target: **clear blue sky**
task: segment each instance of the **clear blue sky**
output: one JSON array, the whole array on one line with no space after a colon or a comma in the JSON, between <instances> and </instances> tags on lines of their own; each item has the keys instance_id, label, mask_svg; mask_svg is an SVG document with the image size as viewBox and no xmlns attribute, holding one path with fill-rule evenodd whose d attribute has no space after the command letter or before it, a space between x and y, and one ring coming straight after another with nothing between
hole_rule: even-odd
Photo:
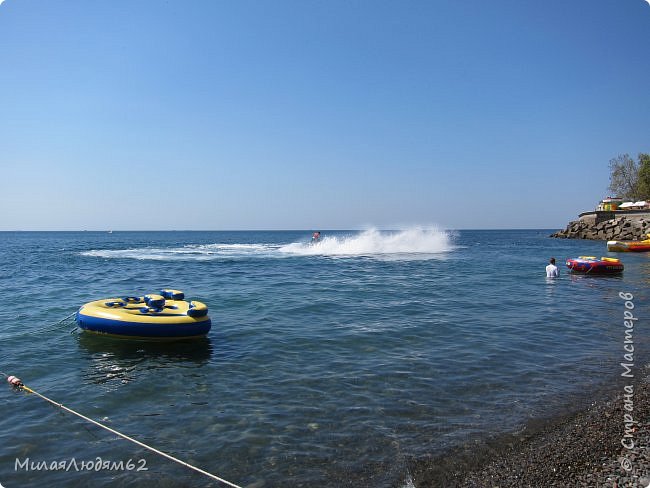
<instances>
[{"instance_id":1,"label":"clear blue sky","mask_svg":"<svg viewBox=\"0 0 650 488\"><path fill-rule=\"evenodd\" d=\"M580 211L592 209L607 192L609 159L623 153L650 152L650 5L644 0L358 1L354 0L236 1L103 1L7 0L0 5L0 230L164 229L327 229L436 223L448 228L561 228Z\"/></svg>"}]
</instances>

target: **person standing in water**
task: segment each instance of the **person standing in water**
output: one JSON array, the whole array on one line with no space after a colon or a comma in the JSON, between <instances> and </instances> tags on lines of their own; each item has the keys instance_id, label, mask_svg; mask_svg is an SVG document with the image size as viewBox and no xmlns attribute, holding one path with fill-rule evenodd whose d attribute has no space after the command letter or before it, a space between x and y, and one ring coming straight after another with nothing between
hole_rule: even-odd
<instances>
[{"instance_id":1,"label":"person standing in water","mask_svg":"<svg viewBox=\"0 0 650 488\"><path fill-rule=\"evenodd\" d=\"M549 261L549 263L546 267L546 274L547 278L552 278L559 277L559 270L555 264L555 258L551 257Z\"/></svg>"}]
</instances>

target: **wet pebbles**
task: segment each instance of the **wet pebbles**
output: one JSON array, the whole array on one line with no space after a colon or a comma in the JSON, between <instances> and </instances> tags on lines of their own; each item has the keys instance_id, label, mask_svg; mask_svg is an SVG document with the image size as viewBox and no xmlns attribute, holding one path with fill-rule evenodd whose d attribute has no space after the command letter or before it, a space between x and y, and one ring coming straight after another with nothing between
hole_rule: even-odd
<instances>
[{"instance_id":1,"label":"wet pebbles","mask_svg":"<svg viewBox=\"0 0 650 488\"><path fill-rule=\"evenodd\" d=\"M625 409L623 385L605 400L594 403L586 410L546 422L539 426L530 425L520 433L502 436L497 439L463 446L441 457L412 460L410 467L413 483L416 488L433 487L620 487L647 487L650 483L650 428L650 385L647 378L634 384L633 402ZM624 437L626 431L625 414L630 414L635 423L627 423L629 437ZM633 441L634 446L631 450L623 446L622 439L630 448Z\"/></svg>"}]
</instances>

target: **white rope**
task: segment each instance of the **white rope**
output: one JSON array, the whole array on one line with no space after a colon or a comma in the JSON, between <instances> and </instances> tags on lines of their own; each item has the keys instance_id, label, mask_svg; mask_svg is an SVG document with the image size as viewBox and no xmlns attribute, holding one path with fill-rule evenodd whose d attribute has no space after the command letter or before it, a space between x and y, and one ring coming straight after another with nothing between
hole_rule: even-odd
<instances>
[{"instance_id":1,"label":"white rope","mask_svg":"<svg viewBox=\"0 0 650 488\"><path fill-rule=\"evenodd\" d=\"M33 333L42 331L47 330L50 328L54 328L51 330L58 330L61 328L66 327L69 325L65 322L77 314L77 310L76 310L70 314L59 321L55 323L51 324L40 329L37 329L33 331L29 331L28 333ZM61 327L56 327L59 326Z\"/></svg>"},{"instance_id":2,"label":"white rope","mask_svg":"<svg viewBox=\"0 0 650 488\"><path fill-rule=\"evenodd\" d=\"M57 322L35 329L28 330L21 332L13 334L7 334L0 337L3 339L12 339L18 337L35 334L45 331L52 330L59 330L70 325L66 321L73 317L77 313L77 309L75 311L65 317Z\"/></svg>"},{"instance_id":3,"label":"white rope","mask_svg":"<svg viewBox=\"0 0 650 488\"><path fill-rule=\"evenodd\" d=\"M46 401L62 409L87 421L127 440L166 458L211 478L233 488L242 488L242 487L219 477L168 454L126 435L119 432L90 418L83 415L61 404L54 401L24 385L19 387L28 392L36 395Z\"/></svg>"}]
</instances>

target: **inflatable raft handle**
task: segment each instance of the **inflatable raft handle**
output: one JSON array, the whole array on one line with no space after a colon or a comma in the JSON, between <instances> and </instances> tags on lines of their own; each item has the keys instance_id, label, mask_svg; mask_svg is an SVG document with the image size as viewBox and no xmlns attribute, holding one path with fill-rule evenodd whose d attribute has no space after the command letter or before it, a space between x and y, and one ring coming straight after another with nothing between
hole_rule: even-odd
<instances>
[{"instance_id":1,"label":"inflatable raft handle","mask_svg":"<svg viewBox=\"0 0 650 488\"><path fill-rule=\"evenodd\" d=\"M601 257L602 262L603 261L612 262L620 262L620 259L616 258L605 257Z\"/></svg>"},{"instance_id":2,"label":"inflatable raft handle","mask_svg":"<svg viewBox=\"0 0 650 488\"><path fill-rule=\"evenodd\" d=\"M165 297L156 294L144 295L144 300L147 306L151 308L160 309L164 308L165 302Z\"/></svg>"},{"instance_id":3,"label":"inflatable raft handle","mask_svg":"<svg viewBox=\"0 0 650 488\"><path fill-rule=\"evenodd\" d=\"M204 303L196 301L192 301L187 312L188 316L196 318L206 316L208 312L208 307Z\"/></svg>"},{"instance_id":4,"label":"inflatable raft handle","mask_svg":"<svg viewBox=\"0 0 650 488\"><path fill-rule=\"evenodd\" d=\"M148 307L143 307L139 309L139 310L141 314L154 313L160 313L164 310L160 308Z\"/></svg>"},{"instance_id":5,"label":"inflatable raft handle","mask_svg":"<svg viewBox=\"0 0 650 488\"><path fill-rule=\"evenodd\" d=\"M127 297L122 297L122 300L128 303L141 303L144 301L142 297L132 296L125 296Z\"/></svg>"},{"instance_id":6,"label":"inflatable raft handle","mask_svg":"<svg viewBox=\"0 0 650 488\"><path fill-rule=\"evenodd\" d=\"M591 259L595 260L597 258L594 256L579 256L579 259Z\"/></svg>"},{"instance_id":7,"label":"inflatable raft handle","mask_svg":"<svg viewBox=\"0 0 650 488\"><path fill-rule=\"evenodd\" d=\"M184 300L184 294L183 292L179 290L168 289L164 289L160 291L160 295L164 297L165 299L174 300Z\"/></svg>"}]
</instances>

